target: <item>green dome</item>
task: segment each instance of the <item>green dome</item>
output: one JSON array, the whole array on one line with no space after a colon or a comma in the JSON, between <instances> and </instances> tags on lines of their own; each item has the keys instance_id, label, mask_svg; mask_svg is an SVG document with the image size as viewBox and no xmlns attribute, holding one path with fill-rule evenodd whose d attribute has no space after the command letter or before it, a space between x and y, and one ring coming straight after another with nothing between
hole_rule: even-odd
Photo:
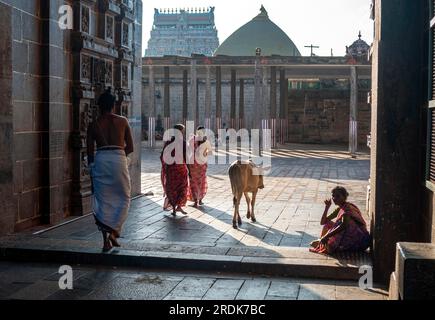
<instances>
[{"instance_id":1,"label":"green dome","mask_svg":"<svg viewBox=\"0 0 435 320\"><path fill-rule=\"evenodd\" d=\"M284 31L269 19L267 11L262 7L259 15L236 31L220 45L214 54L215 56L219 55L236 56L256 56L256 48L261 48L261 56L268 56L276 55L285 56L302 56L293 42Z\"/></svg>"}]
</instances>

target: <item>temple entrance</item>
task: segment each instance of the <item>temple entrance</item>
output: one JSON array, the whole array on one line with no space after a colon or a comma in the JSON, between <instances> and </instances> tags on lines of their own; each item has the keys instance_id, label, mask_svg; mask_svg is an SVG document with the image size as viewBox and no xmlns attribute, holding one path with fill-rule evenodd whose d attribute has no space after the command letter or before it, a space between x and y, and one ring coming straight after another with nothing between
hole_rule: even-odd
<instances>
[{"instance_id":1,"label":"temple entrance","mask_svg":"<svg viewBox=\"0 0 435 320\"><path fill-rule=\"evenodd\" d=\"M228 270L271 275L350 280L358 282L360 266L373 267L376 282L388 283L398 257L403 260L419 256L431 262L429 242L434 240L435 145L433 141L434 97L428 75L433 76L433 31L435 24L428 12L434 12L432 1L373 1L372 16L375 22L375 41L370 48L360 34L343 56L316 56L311 44L311 56L302 56L292 40L271 21L265 8L219 47L213 18L214 8L191 11L156 11L155 16L169 22L161 24L166 31L175 14L182 16L181 30L206 35L209 41L207 50L188 53L187 42L181 41L177 53L155 57L165 50L160 41L152 41L151 55L142 59L140 1L127 0L93 1L71 1L75 21L71 29L57 28L55 24L59 17L57 3L46 1L27 6L21 1L0 1L0 83L1 109L0 134L0 229L2 258L59 261L58 251L66 263L101 262L101 234L95 226L92 214L92 194L86 150L86 134L89 124L98 117L98 97L110 87L116 98L116 113L127 118L133 130L135 149L128 162L132 185L131 210L120 241L124 247L108 258L115 265L171 267L201 270ZM189 201L185 209L187 214L174 217L163 209L160 156L163 133L177 123L191 124L194 129L200 125L217 133L216 144L226 144L226 131L261 130L258 148L271 159L270 173L265 176L265 189L259 191L256 208L257 223L247 221L247 204L242 200L241 212L244 224L236 231L232 224L233 200L228 173L229 161L211 165L208 169L208 192L203 205L195 209ZM324 202L338 184L349 191L349 200L360 209L373 237L373 247L364 253L326 257L308 252L311 241L319 239ZM255 46L257 22L273 35L263 47ZM397 245L404 241L414 242L407 253L397 257ZM215 159L229 159L234 150L225 147L216 151ZM391 276L392 292L398 292L396 276L406 280L404 269ZM188 14L195 15L191 28L186 29ZM153 34L159 36L162 30L155 28ZM418 278L411 272L411 282Z\"/></svg>"}]
</instances>

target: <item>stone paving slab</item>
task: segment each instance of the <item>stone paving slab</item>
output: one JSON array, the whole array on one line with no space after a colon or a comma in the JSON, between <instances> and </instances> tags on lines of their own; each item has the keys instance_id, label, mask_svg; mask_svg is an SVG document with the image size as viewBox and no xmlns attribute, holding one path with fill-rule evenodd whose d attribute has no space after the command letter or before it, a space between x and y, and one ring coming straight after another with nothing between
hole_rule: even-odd
<instances>
[{"instance_id":1,"label":"stone paving slab","mask_svg":"<svg viewBox=\"0 0 435 320\"><path fill-rule=\"evenodd\" d=\"M245 281L245 282L241 288L236 298L238 300L264 300L266 296L270 286L270 281L265 280L261 279L256 279L254 280L249 280Z\"/></svg>"},{"instance_id":2,"label":"stone paving slab","mask_svg":"<svg viewBox=\"0 0 435 320\"><path fill-rule=\"evenodd\" d=\"M235 300L238 294L238 293L244 282L243 280L235 279L217 279L213 285L207 292L204 296L203 300Z\"/></svg>"},{"instance_id":3,"label":"stone paving slab","mask_svg":"<svg viewBox=\"0 0 435 320\"><path fill-rule=\"evenodd\" d=\"M59 290L58 283L61 275L58 273L59 265L53 264L20 264L8 262L0 262L0 300L10 299L23 300L35 299L40 300L190 300L242 300L247 299L272 300L388 300L388 293L375 285L375 289L365 290L360 289L356 281L331 281L311 279L300 279L233 274L224 274L215 272L203 273L188 271L181 272L169 271L144 270L128 268L118 268L96 267L81 265L72 265L74 278L73 285L73 290ZM19 274L26 276L26 282L18 282L17 276L17 269Z\"/></svg>"}]
</instances>

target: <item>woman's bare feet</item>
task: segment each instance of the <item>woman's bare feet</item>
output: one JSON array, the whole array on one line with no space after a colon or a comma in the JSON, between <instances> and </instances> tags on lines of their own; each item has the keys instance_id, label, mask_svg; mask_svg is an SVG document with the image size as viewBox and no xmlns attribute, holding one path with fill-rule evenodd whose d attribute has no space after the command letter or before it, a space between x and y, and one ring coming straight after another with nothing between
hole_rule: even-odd
<instances>
[{"instance_id":1,"label":"woman's bare feet","mask_svg":"<svg viewBox=\"0 0 435 320\"><path fill-rule=\"evenodd\" d=\"M106 252L104 253L111 251L109 250L113 249L113 247L110 241L111 240L107 240L104 244L103 248L103 252Z\"/></svg>"},{"instance_id":2,"label":"woman's bare feet","mask_svg":"<svg viewBox=\"0 0 435 320\"><path fill-rule=\"evenodd\" d=\"M316 248L319 246L320 242L320 240L314 240L316 241L312 241L310 244L311 247Z\"/></svg>"},{"instance_id":3,"label":"woman's bare feet","mask_svg":"<svg viewBox=\"0 0 435 320\"><path fill-rule=\"evenodd\" d=\"M108 236L107 232L102 232L103 238L103 252L109 252L113 247L111 242Z\"/></svg>"},{"instance_id":4,"label":"woman's bare feet","mask_svg":"<svg viewBox=\"0 0 435 320\"><path fill-rule=\"evenodd\" d=\"M183 214L183 215L187 215L187 211L186 213L179 205L176 210L176 212L179 212Z\"/></svg>"},{"instance_id":5,"label":"woman's bare feet","mask_svg":"<svg viewBox=\"0 0 435 320\"><path fill-rule=\"evenodd\" d=\"M110 242L113 247L121 247L121 246L118 242L115 235L112 233L111 235L110 233L109 240Z\"/></svg>"}]
</instances>

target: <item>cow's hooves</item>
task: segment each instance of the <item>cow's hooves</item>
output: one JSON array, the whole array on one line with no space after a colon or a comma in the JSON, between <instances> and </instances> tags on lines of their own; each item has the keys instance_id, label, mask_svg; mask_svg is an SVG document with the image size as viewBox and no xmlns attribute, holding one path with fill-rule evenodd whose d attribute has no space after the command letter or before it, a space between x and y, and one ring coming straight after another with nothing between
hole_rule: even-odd
<instances>
[{"instance_id":1,"label":"cow's hooves","mask_svg":"<svg viewBox=\"0 0 435 320\"><path fill-rule=\"evenodd\" d=\"M247 219L250 219L251 218L251 214L249 211L247 214Z\"/></svg>"},{"instance_id":2,"label":"cow's hooves","mask_svg":"<svg viewBox=\"0 0 435 320\"><path fill-rule=\"evenodd\" d=\"M256 223L257 221L254 217L252 220L253 223Z\"/></svg>"},{"instance_id":3,"label":"cow's hooves","mask_svg":"<svg viewBox=\"0 0 435 320\"><path fill-rule=\"evenodd\" d=\"M236 230L238 230L238 226L235 224L233 224L233 228Z\"/></svg>"},{"instance_id":4,"label":"cow's hooves","mask_svg":"<svg viewBox=\"0 0 435 320\"><path fill-rule=\"evenodd\" d=\"M238 226L242 226L243 223L242 220L239 220L238 222Z\"/></svg>"}]
</instances>

